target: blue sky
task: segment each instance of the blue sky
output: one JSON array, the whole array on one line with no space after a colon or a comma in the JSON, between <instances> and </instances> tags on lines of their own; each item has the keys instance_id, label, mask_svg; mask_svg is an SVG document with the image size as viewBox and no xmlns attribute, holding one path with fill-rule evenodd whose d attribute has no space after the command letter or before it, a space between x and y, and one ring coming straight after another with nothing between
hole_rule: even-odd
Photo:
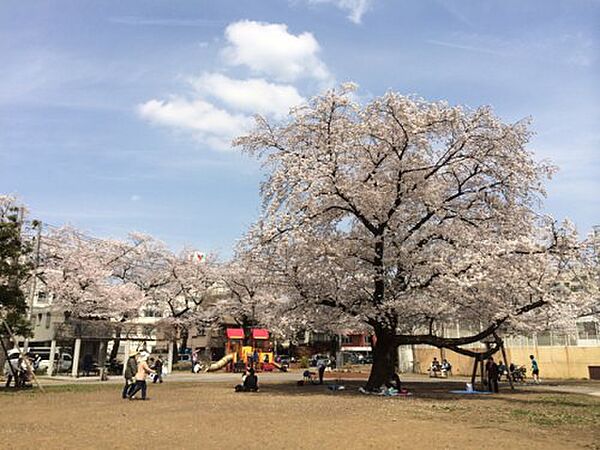
<instances>
[{"instance_id":1,"label":"blue sky","mask_svg":"<svg viewBox=\"0 0 600 450\"><path fill-rule=\"evenodd\" d=\"M131 229L151 233L177 249L186 244L227 256L248 225L257 217L259 208L258 186L263 174L254 161L228 148L229 140L249 126L252 111L259 111L274 119L281 118L289 105L338 83L351 80L359 84L361 97L380 95L388 89L473 106L489 103L506 122L532 116L536 135L529 147L541 158L549 158L562 168L549 185L545 209L557 218L570 217L584 234L600 221L600 0L540 1L387 1L383 0L149 1L34 1L4 0L0 5L0 193L17 193L37 218L56 225L68 222L98 236L123 236Z\"/></svg>"}]
</instances>

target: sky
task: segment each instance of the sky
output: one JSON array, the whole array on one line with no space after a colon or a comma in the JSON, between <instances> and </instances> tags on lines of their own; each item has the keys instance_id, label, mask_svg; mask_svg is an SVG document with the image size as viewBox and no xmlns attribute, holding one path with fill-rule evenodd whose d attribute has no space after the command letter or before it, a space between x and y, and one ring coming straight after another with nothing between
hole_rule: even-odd
<instances>
[{"instance_id":1,"label":"sky","mask_svg":"<svg viewBox=\"0 0 600 450\"><path fill-rule=\"evenodd\" d=\"M153 234L176 250L188 246L227 257L260 211L259 185L265 176L257 162L230 146L231 139L250 129L254 112L282 121L290 107L345 81L359 84L358 98L368 99L390 90L472 107L490 104L501 118L510 123L531 116L535 135L529 146L538 159L549 159L561 168L549 185L544 210L559 220L569 217L584 235L600 222L600 0L497 0L263 0L259 1L143 0L113 1L57 0L1 0L0 5L0 193L15 193L30 209L32 216L52 225L69 223L99 237L123 237L132 230Z\"/></svg>"}]
</instances>

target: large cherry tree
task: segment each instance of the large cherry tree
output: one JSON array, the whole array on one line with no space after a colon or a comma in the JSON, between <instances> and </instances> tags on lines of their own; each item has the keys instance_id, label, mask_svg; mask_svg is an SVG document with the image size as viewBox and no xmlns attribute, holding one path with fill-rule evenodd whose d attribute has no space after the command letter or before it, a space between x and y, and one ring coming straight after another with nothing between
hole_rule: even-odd
<instances>
[{"instance_id":1,"label":"large cherry tree","mask_svg":"<svg viewBox=\"0 0 600 450\"><path fill-rule=\"evenodd\" d=\"M247 236L246 245L250 252L269 256L271 280L289 300L287 310L335 322L368 327L375 334L374 363L368 387L379 387L392 373L398 344L429 344L480 357L464 346L488 338L497 341L488 353L498 350L501 332L564 317L574 307L566 302L567 290L558 288L565 273L565 258L576 239L536 213L544 193L543 184L555 170L552 166L536 161L526 147L531 134L528 122L504 123L487 107L472 109L388 93L362 106L352 101L353 85L313 98L308 104L292 111L287 122L273 124L258 116L255 130L237 140L236 144L262 161L268 174L262 186L263 214ZM447 338L439 333L441 323L460 320L483 324L481 331L465 337Z\"/></svg>"},{"instance_id":2,"label":"large cherry tree","mask_svg":"<svg viewBox=\"0 0 600 450\"><path fill-rule=\"evenodd\" d=\"M137 315L145 300L144 295L135 284L120 276L120 266L123 258L133 249L124 246L122 242L117 240L92 238L72 227L67 226L51 230L42 240L41 276L53 300L53 304L63 310L73 319L86 319L122 321Z\"/></svg>"}]
</instances>

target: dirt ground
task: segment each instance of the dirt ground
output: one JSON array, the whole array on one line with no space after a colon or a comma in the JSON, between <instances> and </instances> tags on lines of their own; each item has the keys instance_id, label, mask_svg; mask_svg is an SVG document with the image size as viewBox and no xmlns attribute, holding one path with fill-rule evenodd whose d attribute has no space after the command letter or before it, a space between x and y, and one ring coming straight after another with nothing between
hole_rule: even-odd
<instances>
[{"instance_id":1,"label":"dirt ground","mask_svg":"<svg viewBox=\"0 0 600 450\"><path fill-rule=\"evenodd\" d=\"M406 387L415 394L408 398L390 398L362 395L357 392L358 382L349 382L345 391L332 392L325 386L297 386L292 383L264 384L260 393L234 393L230 384L212 383L167 383L149 386L149 401L129 401L120 399L120 387L115 385L61 386L49 388L45 394L33 390L17 392L0 391L0 449L124 448L183 448L216 449L227 448L262 449L266 448L425 449L600 449L600 398L571 394L524 392L479 396L463 396L448 394L448 384L412 383Z\"/></svg>"}]
</instances>

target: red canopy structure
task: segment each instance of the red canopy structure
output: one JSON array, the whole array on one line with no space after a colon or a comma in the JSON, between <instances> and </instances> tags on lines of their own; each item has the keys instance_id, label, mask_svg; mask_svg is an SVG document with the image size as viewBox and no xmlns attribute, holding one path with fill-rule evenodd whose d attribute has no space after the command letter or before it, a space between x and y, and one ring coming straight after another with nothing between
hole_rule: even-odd
<instances>
[{"instance_id":1,"label":"red canopy structure","mask_svg":"<svg viewBox=\"0 0 600 450\"><path fill-rule=\"evenodd\" d=\"M269 339L269 333L267 329L252 329L252 338L256 340L265 340Z\"/></svg>"},{"instance_id":2,"label":"red canopy structure","mask_svg":"<svg viewBox=\"0 0 600 450\"><path fill-rule=\"evenodd\" d=\"M226 334L228 339L244 339L244 332L242 328L227 328L226 330Z\"/></svg>"}]
</instances>

